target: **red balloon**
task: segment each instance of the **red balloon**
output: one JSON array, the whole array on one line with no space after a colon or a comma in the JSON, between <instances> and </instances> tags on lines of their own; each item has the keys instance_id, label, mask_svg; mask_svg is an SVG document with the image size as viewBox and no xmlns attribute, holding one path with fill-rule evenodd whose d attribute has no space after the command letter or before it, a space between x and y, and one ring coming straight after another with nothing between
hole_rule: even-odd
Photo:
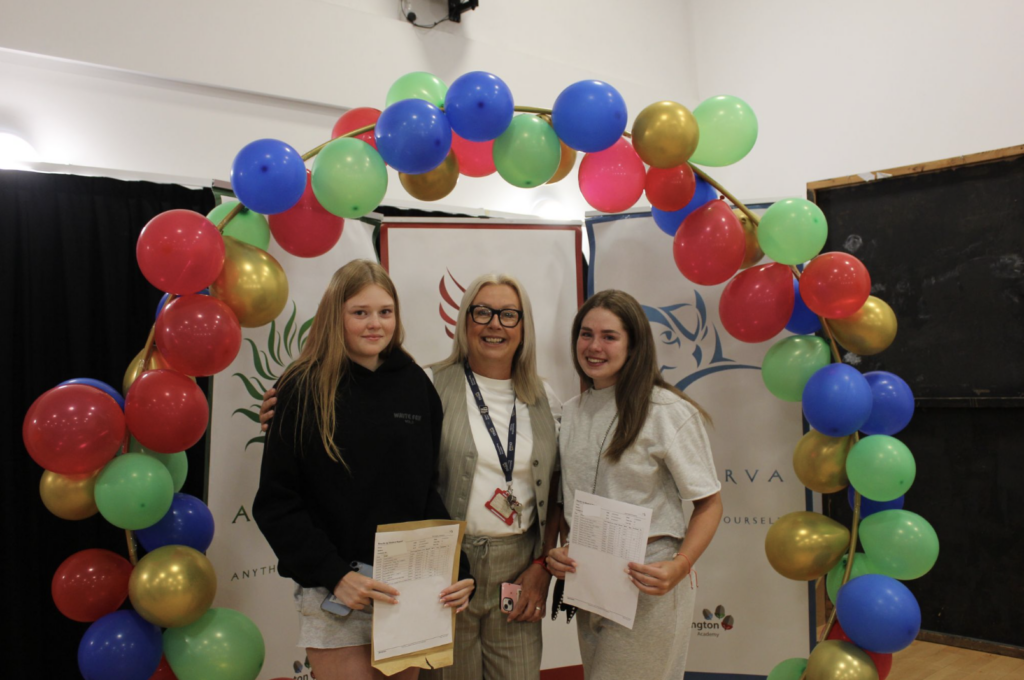
<instances>
[{"instance_id":1,"label":"red balloon","mask_svg":"<svg viewBox=\"0 0 1024 680\"><path fill-rule=\"evenodd\" d=\"M309 258L319 256L331 250L341 237L344 225L344 218L334 215L323 208L313 193L311 182L311 172L307 169L306 187L302 197L296 205L284 212L268 216L269 227L277 243L286 251L296 256Z\"/></svg>"},{"instance_id":2,"label":"red balloon","mask_svg":"<svg viewBox=\"0 0 1024 680\"><path fill-rule=\"evenodd\" d=\"M160 661L160 663L153 675L148 680L179 680L173 672L164 655Z\"/></svg>"},{"instance_id":3,"label":"red balloon","mask_svg":"<svg viewBox=\"0 0 1024 680\"><path fill-rule=\"evenodd\" d=\"M472 142L461 137L452 130L452 141L451 148L456 157L460 174L470 177L485 177L497 171L493 159L493 148L494 140L483 142Z\"/></svg>"},{"instance_id":4,"label":"red balloon","mask_svg":"<svg viewBox=\"0 0 1024 680\"><path fill-rule=\"evenodd\" d=\"M158 289L173 294L182 295L196 293L207 287L216 279L223 265L225 254L224 244L220 232L205 216L189 210L175 209L157 215L144 227L137 242L136 254L141 271L147 280Z\"/></svg>"},{"instance_id":5,"label":"red balloon","mask_svg":"<svg viewBox=\"0 0 1024 680\"><path fill-rule=\"evenodd\" d=\"M23 441L31 457L46 470L61 474L81 474L90 473L101 468L114 457L125 439L125 417L116 401L101 390L83 384L72 384L55 387L40 395L30 407L23 422Z\"/></svg>"},{"instance_id":6,"label":"red balloon","mask_svg":"<svg viewBox=\"0 0 1024 680\"><path fill-rule=\"evenodd\" d=\"M816 314L828 318L842 318L850 316L860 310L868 298L871 288L870 276L865 266L855 257L849 254L840 252L829 252L818 255L807 264L800 279L800 294L808 308Z\"/></svg>"},{"instance_id":7,"label":"red balloon","mask_svg":"<svg viewBox=\"0 0 1024 680\"><path fill-rule=\"evenodd\" d=\"M646 174L645 187L646 197L654 207L666 212L674 212L682 209L687 206L692 199L696 188L695 176L689 165L685 164L671 168L662 168L650 167Z\"/></svg>"},{"instance_id":8,"label":"red balloon","mask_svg":"<svg viewBox=\"0 0 1024 680\"><path fill-rule=\"evenodd\" d=\"M81 622L92 622L119 609L127 597L129 580L133 567L125 558L110 551L101 549L86 549L71 555L59 566L54 575L51 586L52 597L58 609L70 619Z\"/></svg>"},{"instance_id":9,"label":"red balloon","mask_svg":"<svg viewBox=\"0 0 1024 680\"><path fill-rule=\"evenodd\" d=\"M891 671L892 663L892 653L877 653L866 650L862 650L867 653L874 663L879 675L879 680L885 680ZM842 628L837 620L828 634L827 639L844 641L856 645L849 637Z\"/></svg>"},{"instance_id":10,"label":"red balloon","mask_svg":"<svg viewBox=\"0 0 1024 680\"><path fill-rule=\"evenodd\" d=\"M211 296L194 294L176 298L162 310L156 321L155 341L169 367L187 375L196 376L206 376L215 374L227 368L238 354L242 338L240 325L233 311L222 301Z\"/></svg>"},{"instance_id":11,"label":"red balloon","mask_svg":"<svg viewBox=\"0 0 1024 680\"><path fill-rule=\"evenodd\" d=\"M646 177L644 164L628 140L620 137L616 143L604 150L585 154L578 171L578 179L581 192L588 204L600 211L607 213L621 212L633 206L642 195Z\"/></svg>"},{"instance_id":12,"label":"red balloon","mask_svg":"<svg viewBox=\"0 0 1024 680\"><path fill-rule=\"evenodd\" d=\"M141 445L159 453L172 453L186 450L198 442L205 433L209 417L209 405L203 392L191 379L176 371L168 369L146 371L132 384L125 401L125 416L128 428Z\"/></svg>"},{"instance_id":13,"label":"red balloon","mask_svg":"<svg viewBox=\"0 0 1024 680\"><path fill-rule=\"evenodd\" d=\"M719 311L722 324L730 335L744 342L755 343L769 340L782 331L789 320L794 306L794 292L792 271L786 265L771 263L741 271L723 290L719 304Z\"/></svg>"},{"instance_id":14,"label":"red balloon","mask_svg":"<svg viewBox=\"0 0 1024 680\"><path fill-rule=\"evenodd\" d=\"M370 125L375 125L381 114L380 110L369 107L359 107L348 111L339 118L332 130L332 140L354 130ZM356 135L355 138L365 141L376 149L376 143L374 137L374 131L372 130Z\"/></svg>"},{"instance_id":15,"label":"red balloon","mask_svg":"<svg viewBox=\"0 0 1024 680\"><path fill-rule=\"evenodd\" d=\"M742 225L729 207L721 200L713 200L689 214L675 234L673 245L673 255L680 272L689 280L700 285L715 285L725 282L738 271L743 262L746 249L746 238Z\"/></svg>"}]
</instances>

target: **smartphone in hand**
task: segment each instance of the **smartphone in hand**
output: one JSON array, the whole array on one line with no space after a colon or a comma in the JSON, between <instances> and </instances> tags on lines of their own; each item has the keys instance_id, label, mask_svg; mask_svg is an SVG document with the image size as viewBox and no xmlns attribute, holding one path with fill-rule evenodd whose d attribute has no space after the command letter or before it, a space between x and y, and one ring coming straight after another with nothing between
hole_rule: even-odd
<instances>
[{"instance_id":1,"label":"smartphone in hand","mask_svg":"<svg viewBox=\"0 0 1024 680\"><path fill-rule=\"evenodd\" d=\"M346 616L351 613L351 609L341 601L331 592L323 601L321 607L325 611L338 616ZM373 578L373 573L372 566L362 562L354 561L351 566L353 571L369 578ZM362 611L369 611L372 607L372 603L367 607Z\"/></svg>"},{"instance_id":2,"label":"smartphone in hand","mask_svg":"<svg viewBox=\"0 0 1024 680\"><path fill-rule=\"evenodd\" d=\"M501 610L506 613L511 613L518 603L522 589L520 585L509 583L501 583L501 595L500 602Z\"/></svg>"}]
</instances>

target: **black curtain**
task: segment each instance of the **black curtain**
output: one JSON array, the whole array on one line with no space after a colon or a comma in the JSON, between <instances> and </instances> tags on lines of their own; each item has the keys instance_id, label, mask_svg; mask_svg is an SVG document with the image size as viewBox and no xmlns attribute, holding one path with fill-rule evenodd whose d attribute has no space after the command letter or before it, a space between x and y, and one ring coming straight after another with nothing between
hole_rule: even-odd
<instances>
[{"instance_id":1,"label":"black curtain","mask_svg":"<svg viewBox=\"0 0 1024 680\"><path fill-rule=\"evenodd\" d=\"M26 411L38 395L68 379L86 377L104 381L119 390L127 364L144 346L161 294L144 279L134 258L137 235L151 218L168 209L183 208L206 214L214 207L213 191L142 182L0 170L0 325L0 358L4 380L4 408L0 410L3 445L0 449L4 540L3 578L4 648L26 662L44 668L48 678L80 678L76 660L78 641L89 625L68 620L55 608L50 593L52 575L63 559L85 548L105 548L127 557L126 534L98 516L75 522L51 516L40 500L38 486L43 470L27 455L20 433ZM205 440L188 451L189 473L183 492L203 498L206 465Z\"/></svg>"}]
</instances>

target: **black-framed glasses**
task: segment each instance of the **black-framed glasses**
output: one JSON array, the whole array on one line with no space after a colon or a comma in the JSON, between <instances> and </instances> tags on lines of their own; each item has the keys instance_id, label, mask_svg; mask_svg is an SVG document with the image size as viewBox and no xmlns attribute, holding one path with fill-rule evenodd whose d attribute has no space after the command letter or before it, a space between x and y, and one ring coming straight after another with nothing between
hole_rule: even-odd
<instances>
[{"instance_id":1,"label":"black-framed glasses","mask_svg":"<svg viewBox=\"0 0 1024 680\"><path fill-rule=\"evenodd\" d=\"M517 309L495 309L482 305L473 305L469 307L470 318L476 323L480 325L488 325L496 314L500 325L507 328L514 328L519 324L522 318L522 311Z\"/></svg>"}]
</instances>

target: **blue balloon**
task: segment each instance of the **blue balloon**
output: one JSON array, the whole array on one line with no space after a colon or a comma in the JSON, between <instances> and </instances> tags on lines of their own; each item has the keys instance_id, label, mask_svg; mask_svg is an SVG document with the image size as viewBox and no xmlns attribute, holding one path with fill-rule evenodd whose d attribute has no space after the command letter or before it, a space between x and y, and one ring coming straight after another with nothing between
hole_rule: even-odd
<instances>
[{"instance_id":1,"label":"blue balloon","mask_svg":"<svg viewBox=\"0 0 1024 680\"><path fill-rule=\"evenodd\" d=\"M863 374L871 388L873 400L873 406L869 417L860 429L866 435L884 434L892 436L904 429L913 416L915 405L913 393L908 384L900 377L892 373L884 371L874 371Z\"/></svg>"},{"instance_id":2,"label":"blue balloon","mask_svg":"<svg viewBox=\"0 0 1024 680\"><path fill-rule=\"evenodd\" d=\"M805 418L815 430L832 437L843 437L858 431L870 415L872 406L872 394L871 389L864 377L857 369L845 364L834 363L820 369L811 376L804 388L802 395L802 402Z\"/></svg>"},{"instance_id":3,"label":"blue balloon","mask_svg":"<svg viewBox=\"0 0 1024 680\"><path fill-rule=\"evenodd\" d=\"M821 329L820 318L808 308L800 296L798 280L794 279L793 283L795 296L794 308L790 318L785 327L789 331L795 334L809 335L815 333Z\"/></svg>"},{"instance_id":4,"label":"blue balloon","mask_svg":"<svg viewBox=\"0 0 1024 680\"><path fill-rule=\"evenodd\" d=\"M838 619L844 631L857 646L874 653L895 653L909 646L917 636L921 623L921 613L918 602L907 587L893 578L877 574L866 574L851 580L839 590L836 605Z\"/></svg>"},{"instance_id":5,"label":"blue balloon","mask_svg":"<svg viewBox=\"0 0 1024 680\"><path fill-rule=\"evenodd\" d=\"M445 113L453 131L469 141L483 142L495 139L502 134L511 122L514 111L514 101L509 87L499 78L492 74L480 71L474 71L463 75L456 79L448 89L445 99Z\"/></svg>"},{"instance_id":6,"label":"blue balloon","mask_svg":"<svg viewBox=\"0 0 1024 680\"><path fill-rule=\"evenodd\" d=\"M146 551L150 552L167 545L185 545L204 553L212 542L214 534L214 521L211 511L200 499L187 494L175 493L170 508L163 518L148 528L137 530L135 534Z\"/></svg>"},{"instance_id":7,"label":"blue balloon","mask_svg":"<svg viewBox=\"0 0 1024 680\"><path fill-rule=\"evenodd\" d=\"M249 209L265 215L281 213L293 207L304 194L306 183L306 169L301 154L284 142L272 139L261 139L250 143L241 149L234 159L231 174L232 187L238 199Z\"/></svg>"},{"instance_id":8,"label":"blue balloon","mask_svg":"<svg viewBox=\"0 0 1024 680\"><path fill-rule=\"evenodd\" d=\"M710 201L718 198L717 190L699 176L695 176L696 186L693 198L685 207L679 210L667 212L652 206L652 215L659 228L667 234L674 237L685 218L695 210Z\"/></svg>"},{"instance_id":9,"label":"blue balloon","mask_svg":"<svg viewBox=\"0 0 1024 680\"><path fill-rule=\"evenodd\" d=\"M89 378L78 378L62 382L59 386L63 385L76 384L86 385L100 390L112 397L123 411L125 406L124 400L121 394L110 385L101 381Z\"/></svg>"},{"instance_id":10,"label":"blue balloon","mask_svg":"<svg viewBox=\"0 0 1024 680\"><path fill-rule=\"evenodd\" d=\"M161 298L157 306L156 307L155 318L158 318L160 313L167 301L170 296L170 293L165 293ZM206 295L210 294L209 288L204 288L204 289L195 294Z\"/></svg>"},{"instance_id":11,"label":"blue balloon","mask_svg":"<svg viewBox=\"0 0 1024 680\"><path fill-rule=\"evenodd\" d=\"M420 99L405 99L397 102L386 108L379 117L374 132L378 152L386 163L400 172L411 174L422 174L439 166L446 159L451 147L451 127L444 113L431 103Z\"/></svg>"},{"instance_id":12,"label":"blue balloon","mask_svg":"<svg viewBox=\"0 0 1024 680\"><path fill-rule=\"evenodd\" d=\"M585 80L570 85L559 94L552 108L552 124L558 137L569 147L584 152L596 152L604 150L615 144L625 130L627 122L627 110L625 102L620 93L609 84L595 80Z\"/></svg>"},{"instance_id":13,"label":"blue balloon","mask_svg":"<svg viewBox=\"0 0 1024 680\"><path fill-rule=\"evenodd\" d=\"M893 509L902 509L904 505L905 496L900 496L894 500L883 502L875 501L862 496L861 501L861 519L881 511ZM851 484L848 488L847 498L851 511L854 506L854 495L856 491Z\"/></svg>"},{"instance_id":14,"label":"blue balloon","mask_svg":"<svg viewBox=\"0 0 1024 680\"><path fill-rule=\"evenodd\" d=\"M162 638L160 629L155 625L146 621L136 611L120 610L107 615L92 623L81 640L78 650L78 665L84 680L148 680L159 666L162 654Z\"/></svg>"}]
</instances>

